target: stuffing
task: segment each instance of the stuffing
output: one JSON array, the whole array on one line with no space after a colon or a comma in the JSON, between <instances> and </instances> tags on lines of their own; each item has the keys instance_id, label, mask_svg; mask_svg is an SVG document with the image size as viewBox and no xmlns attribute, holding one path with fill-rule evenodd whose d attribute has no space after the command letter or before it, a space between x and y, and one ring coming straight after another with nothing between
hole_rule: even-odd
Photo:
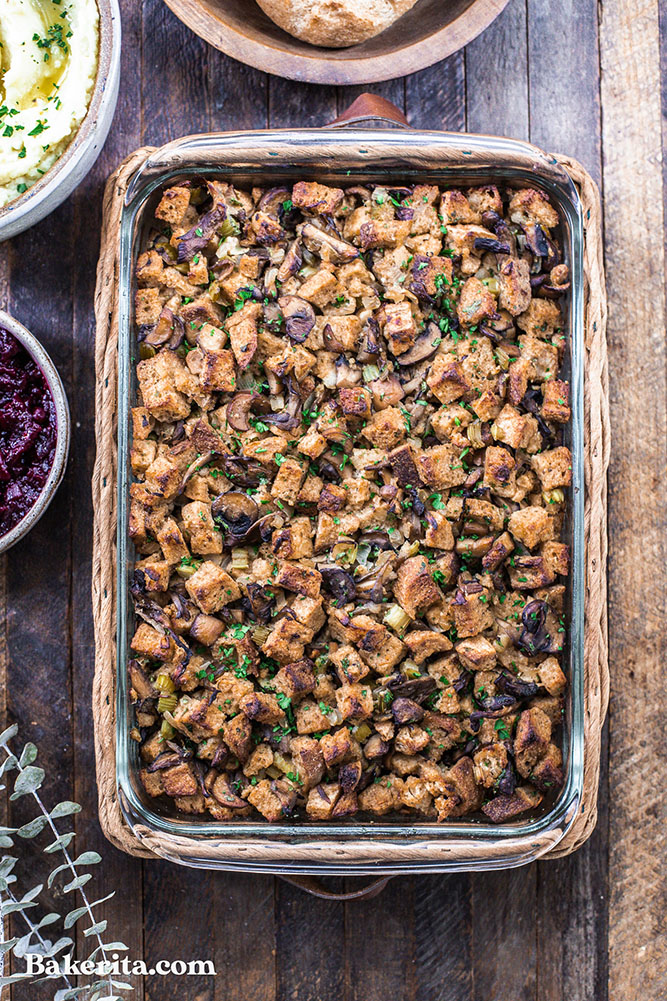
<instances>
[{"instance_id":1,"label":"stuffing","mask_svg":"<svg viewBox=\"0 0 667 1001\"><path fill-rule=\"evenodd\" d=\"M238 189L222 179L169 185L157 195L156 226L147 227L136 257L137 393L132 401L128 530L136 555L130 586L138 615L130 643L129 680L144 788L164 813L222 822L328 823L363 814L405 824L446 823L480 812L495 823L510 821L554 794L564 779L559 730L568 683L564 669L569 551L564 529L573 468L565 428L571 418L569 387L560 370L566 351L568 268L558 263L558 213L540 189L502 190L491 184L445 190L434 184L332 186L312 177L279 189ZM542 624L549 645L525 626ZM512 693L511 707L492 701Z\"/></svg>"}]
</instances>

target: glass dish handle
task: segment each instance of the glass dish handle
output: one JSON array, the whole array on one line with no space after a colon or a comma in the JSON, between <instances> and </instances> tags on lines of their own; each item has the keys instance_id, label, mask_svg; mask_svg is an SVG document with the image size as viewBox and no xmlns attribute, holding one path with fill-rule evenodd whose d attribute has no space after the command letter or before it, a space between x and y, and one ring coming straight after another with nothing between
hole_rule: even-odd
<instances>
[{"instance_id":1,"label":"glass dish handle","mask_svg":"<svg viewBox=\"0 0 667 1001\"><path fill-rule=\"evenodd\" d=\"M398 126L404 129L410 126L404 114L392 102L381 96L369 93L363 93L341 114L331 123L333 127L344 128L353 125L358 125L363 122L382 122Z\"/></svg>"},{"instance_id":2,"label":"glass dish handle","mask_svg":"<svg viewBox=\"0 0 667 1001\"><path fill-rule=\"evenodd\" d=\"M373 898L382 892L392 877L386 876L376 879L366 886L346 892L338 893L328 890L317 877L305 875L288 876L281 874L280 878L286 882L308 893L321 899L337 901L368 900Z\"/></svg>"}]
</instances>

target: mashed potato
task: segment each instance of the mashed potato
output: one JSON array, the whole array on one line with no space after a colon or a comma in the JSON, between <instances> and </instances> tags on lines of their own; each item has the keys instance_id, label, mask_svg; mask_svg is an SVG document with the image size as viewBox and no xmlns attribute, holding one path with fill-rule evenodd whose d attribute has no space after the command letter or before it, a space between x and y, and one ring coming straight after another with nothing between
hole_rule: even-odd
<instances>
[{"instance_id":1,"label":"mashed potato","mask_svg":"<svg viewBox=\"0 0 667 1001\"><path fill-rule=\"evenodd\" d=\"M0 206L16 198L37 181L61 155L73 138L86 114L95 81L98 57L99 14L95 0L2 0L0 7L0 66Z\"/></svg>"}]
</instances>

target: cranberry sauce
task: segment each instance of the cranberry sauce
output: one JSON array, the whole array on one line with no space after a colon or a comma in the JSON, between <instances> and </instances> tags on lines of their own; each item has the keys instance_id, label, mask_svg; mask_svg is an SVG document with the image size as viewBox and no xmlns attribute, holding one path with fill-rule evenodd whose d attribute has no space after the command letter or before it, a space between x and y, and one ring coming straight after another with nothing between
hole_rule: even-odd
<instances>
[{"instance_id":1,"label":"cranberry sauce","mask_svg":"<svg viewBox=\"0 0 667 1001\"><path fill-rule=\"evenodd\" d=\"M57 421L55 405L43 373L22 345L5 328L0 328L0 536L7 534L26 514L35 503L45 484L53 463L56 443Z\"/></svg>"}]
</instances>

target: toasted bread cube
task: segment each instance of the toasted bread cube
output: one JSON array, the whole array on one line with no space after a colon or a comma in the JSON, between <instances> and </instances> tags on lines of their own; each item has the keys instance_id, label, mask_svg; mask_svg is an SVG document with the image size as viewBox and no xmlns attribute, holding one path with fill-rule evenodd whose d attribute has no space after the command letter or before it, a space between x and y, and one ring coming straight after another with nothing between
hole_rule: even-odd
<instances>
[{"instance_id":1,"label":"toasted bread cube","mask_svg":"<svg viewBox=\"0 0 667 1001\"><path fill-rule=\"evenodd\" d=\"M145 406L131 407L131 412L133 435L134 441L147 439L155 425L155 420L148 410Z\"/></svg>"},{"instance_id":2,"label":"toasted bread cube","mask_svg":"<svg viewBox=\"0 0 667 1001\"><path fill-rule=\"evenodd\" d=\"M426 381L433 394L444 404L449 404L466 394L471 389L465 378L463 370L459 362L452 359L449 354L439 353L435 358L426 377Z\"/></svg>"},{"instance_id":3,"label":"toasted bread cube","mask_svg":"<svg viewBox=\"0 0 667 1001\"><path fill-rule=\"evenodd\" d=\"M157 442L150 440L145 440L137 439L132 446L130 455L132 470L137 477L143 475L154 460L157 452Z\"/></svg>"},{"instance_id":4,"label":"toasted bread cube","mask_svg":"<svg viewBox=\"0 0 667 1001\"><path fill-rule=\"evenodd\" d=\"M169 636L162 634L146 623L140 623L131 641L130 646L133 651L139 655L163 662L169 660L173 649L173 642Z\"/></svg>"},{"instance_id":5,"label":"toasted bread cube","mask_svg":"<svg viewBox=\"0 0 667 1001\"><path fill-rule=\"evenodd\" d=\"M400 781L393 776L382 778L379 783L373 783L359 793L359 809L378 815L385 815L400 806Z\"/></svg>"},{"instance_id":6,"label":"toasted bread cube","mask_svg":"<svg viewBox=\"0 0 667 1001\"><path fill-rule=\"evenodd\" d=\"M373 712L373 700L370 685L356 684L345 684L335 690L336 703L343 720L350 720L357 722L370 717Z\"/></svg>"},{"instance_id":7,"label":"toasted bread cube","mask_svg":"<svg viewBox=\"0 0 667 1001\"><path fill-rule=\"evenodd\" d=\"M298 661L304 656L305 644L312 639L312 631L297 621L287 618L282 618L277 621L261 648L266 655L273 658L282 664Z\"/></svg>"},{"instance_id":8,"label":"toasted bread cube","mask_svg":"<svg viewBox=\"0 0 667 1001\"><path fill-rule=\"evenodd\" d=\"M569 567L569 548L566 544L556 541L546 541L540 551L547 567L552 573L564 576L568 575Z\"/></svg>"},{"instance_id":9,"label":"toasted bread cube","mask_svg":"<svg viewBox=\"0 0 667 1001\"><path fill-rule=\"evenodd\" d=\"M135 320L138 326L153 326L158 322L162 309L163 303L163 299L158 288L154 287L148 287L144 288L138 288L135 294Z\"/></svg>"},{"instance_id":10,"label":"toasted bread cube","mask_svg":"<svg viewBox=\"0 0 667 1001\"><path fill-rule=\"evenodd\" d=\"M284 562L280 567L275 579L276 585L293 592L312 598L319 598L322 576L317 570L295 563Z\"/></svg>"},{"instance_id":11,"label":"toasted bread cube","mask_svg":"<svg viewBox=\"0 0 667 1001\"><path fill-rule=\"evenodd\" d=\"M295 505L306 473L304 465L293 457L288 457L281 463L271 488L271 496L291 505Z\"/></svg>"},{"instance_id":12,"label":"toasted bread cube","mask_svg":"<svg viewBox=\"0 0 667 1001\"><path fill-rule=\"evenodd\" d=\"M335 275L330 271L322 266L317 272L308 278L301 286L299 290L299 297L305 299L321 309L333 300L339 287L338 281Z\"/></svg>"},{"instance_id":13,"label":"toasted bread cube","mask_svg":"<svg viewBox=\"0 0 667 1001\"><path fill-rule=\"evenodd\" d=\"M335 665L337 674L342 684L349 683L355 683L366 677L369 673L369 669L353 646L346 644L342 644L338 649L330 654L330 660Z\"/></svg>"},{"instance_id":14,"label":"toasted bread cube","mask_svg":"<svg viewBox=\"0 0 667 1001\"><path fill-rule=\"evenodd\" d=\"M558 487L570 486L572 479L572 459L570 450L563 446L532 456L531 463L539 478L545 491L549 491Z\"/></svg>"},{"instance_id":15,"label":"toasted bread cube","mask_svg":"<svg viewBox=\"0 0 667 1001\"><path fill-rule=\"evenodd\" d=\"M302 595L297 595L291 606L291 611L295 617L297 622L306 627L313 635L320 630L326 619L323 607L323 601L321 597L315 598Z\"/></svg>"},{"instance_id":16,"label":"toasted bread cube","mask_svg":"<svg viewBox=\"0 0 667 1001\"><path fill-rule=\"evenodd\" d=\"M242 448L242 454L250 458L256 459L263 465L270 467L274 465L276 454L283 454L287 446L287 439L271 435L256 441L245 441Z\"/></svg>"},{"instance_id":17,"label":"toasted bread cube","mask_svg":"<svg viewBox=\"0 0 667 1001\"><path fill-rule=\"evenodd\" d=\"M398 355L405 353L409 348L413 346L417 336L417 328L410 304L407 300L399 303L388 303L385 307L385 314L386 320L384 328L384 335L389 347L393 354Z\"/></svg>"},{"instance_id":18,"label":"toasted bread cube","mask_svg":"<svg viewBox=\"0 0 667 1001\"><path fill-rule=\"evenodd\" d=\"M478 324L485 318L494 315L497 311L497 301L493 294L481 280L475 277L469 277L461 289L457 309L457 314L460 324L465 327Z\"/></svg>"},{"instance_id":19,"label":"toasted bread cube","mask_svg":"<svg viewBox=\"0 0 667 1001\"><path fill-rule=\"evenodd\" d=\"M486 449L485 458L483 485L493 490L498 487L507 487L515 476L516 466L516 461L510 450L500 447L490 446Z\"/></svg>"},{"instance_id":20,"label":"toasted bread cube","mask_svg":"<svg viewBox=\"0 0 667 1001\"><path fill-rule=\"evenodd\" d=\"M461 595L463 601L455 600L452 605L457 636L461 639L476 636L485 629L493 625L493 617L489 605L489 597L485 590Z\"/></svg>"},{"instance_id":21,"label":"toasted bread cube","mask_svg":"<svg viewBox=\"0 0 667 1001\"><path fill-rule=\"evenodd\" d=\"M551 539L554 533L554 524L546 510L542 507L531 506L517 510L510 515L508 526L511 534L530 549L534 549L540 542L545 542Z\"/></svg>"},{"instance_id":22,"label":"toasted bread cube","mask_svg":"<svg viewBox=\"0 0 667 1001\"><path fill-rule=\"evenodd\" d=\"M190 187L177 185L165 190L159 203L155 211L155 217L162 220L173 226L178 226L181 222L187 211L190 203L190 195L191 191Z\"/></svg>"},{"instance_id":23,"label":"toasted bread cube","mask_svg":"<svg viewBox=\"0 0 667 1001\"><path fill-rule=\"evenodd\" d=\"M312 534L310 520L305 517L300 517L291 521L289 526L274 531L272 538L272 549L276 556L283 559L292 559L296 560L309 557L313 552Z\"/></svg>"},{"instance_id":24,"label":"toasted bread cube","mask_svg":"<svg viewBox=\"0 0 667 1001\"><path fill-rule=\"evenodd\" d=\"M308 210L316 215L332 215L339 206L344 196L343 189L330 187L316 182L310 182L300 181L295 184L292 191L292 202L295 207Z\"/></svg>"},{"instance_id":25,"label":"toasted bread cube","mask_svg":"<svg viewBox=\"0 0 667 1001\"><path fill-rule=\"evenodd\" d=\"M427 560L422 556L415 556L404 561L397 571L397 579L394 585L394 597L411 618L416 618L423 614L426 609L437 602L441 596L440 592L432 577Z\"/></svg>"},{"instance_id":26,"label":"toasted bread cube","mask_svg":"<svg viewBox=\"0 0 667 1001\"><path fill-rule=\"evenodd\" d=\"M564 693L567 683L565 676L556 657L550 656L539 664L538 669L538 673L541 683L550 695L556 696L560 696Z\"/></svg>"},{"instance_id":27,"label":"toasted bread cube","mask_svg":"<svg viewBox=\"0 0 667 1001\"><path fill-rule=\"evenodd\" d=\"M554 573L543 556L513 556L513 563L507 566L512 587L518 590L525 590L530 591L554 583L556 578Z\"/></svg>"},{"instance_id":28,"label":"toasted bread cube","mask_svg":"<svg viewBox=\"0 0 667 1001\"><path fill-rule=\"evenodd\" d=\"M559 423L567 423L571 415L571 410L569 406L569 384L557 379L553 379L542 384L543 400L541 414L543 418Z\"/></svg>"},{"instance_id":29,"label":"toasted bread cube","mask_svg":"<svg viewBox=\"0 0 667 1001\"><path fill-rule=\"evenodd\" d=\"M404 416L397 407L389 407L380 411L376 411L363 429L362 433L376 448L389 450L399 445L406 438L407 430Z\"/></svg>"},{"instance_id":30,"label":"toasted bread cube","mask_svg":"<svg viewBox=\"0 0 667 1001\"><path fill-rule=\"evenodd\" d=\"M421 455L417 455L417 465L421 480L426 484L440 490L460 485L464 482L468 474L464 467L458 450L449 444L440 444L424 450Z\"/></svg>"},{"instance_id":31,"label":"toasted bread cube","mask_svg":"<svg viewBox=\"0 0 667 1001\"><path fill-rule=\"evenodd\" d=\"M538 708L524 710L520 715L517 723L513 746L517 770L524 778L528 777L535 764L546 754L551 737L552 725L549 717Z\"/></svg>"},{"instance_id":32,"label":"toasted bread cube","mask_svg":"<svg viewBox=\"0 0 667 1001\"><path fill-rule=\"evenodd\" d=\"M320 494L317 504L318 510L333 514L342 510L346 506L348 498L347 492L344 487L331 483L327 483Z\"/></svg>"},{"instance_id":33,"label":"toasted bread cube","mask_svg":"<svg viewBox=\"0 0 667 1001\"><path fill-rule=\"evenodd\" d=\"M298 442L298 450L312 459L318 458L327 447L327 440L317 430L314 426L311 426L303 437Z\"/></svg>"},{"instance_id":34,"label":"toasted bread cube","mask_svg":"<svg viewBox=\"0 0 667 1001\"><path fill-rule=\"evenodd\" d=\"M144 406L155 419L162 421L180 420L190 414L190 405L185 395L174 388L177 369L183 364L174 352L163 350L153 357L139 362L137 366L137 374Z\"/></svg>"},{"instance_id":35,"label":"toasted bread cube","mask_svg":"<svg viewBox=\"0 0 667 1001\"><path fill-rule=\"evenodd\" d=\"M339 389L339 402L344 415L362 419L371 417L371 394L369 390L363 387L353 387Z\"/></svg>"},{"instance_id":36,"label":"toasted bread cube","mask_svg":"<svg viewBox=\"0 0 667 1001\"><path fill-rule=\"evenodd\" d=\"M216 564L210 561L205 561L185 583L186 590L202 611L208 614L213 614L228 604L237 600L242 596L236 581Z\"/></svg>"},{"instance_id":37,"label":"toasted bread cube","mask_svg":"<svg viewBox=\"0 0 667 1001\"><path fill-rule=\"evenodd\" d=\"M303 658L298 661L286 664L277 672L273 679L273 686L291 699L300 699L314 691L316 685L313 662L308 658Z\"/></svg>"},{"instance_id":38,"label":"toasted bread cube","mask_svg":"<svg viewBox=\"0 0 667 1001\"><path fill-rule=\"evenodd\" d=\"M253 692L241 697L239 704L241 711L250 719L265 724L276 724L285 719L285 712L281 707L275 695L267 692Z\"/></svg>"},{"instance_id":39,"label":"toasted bread cube","mask_svg":"<svg viewBox=\"0 0 667 1001\"><path fill-rule=\"evenodd\" d=\"M180 562L181 560L189 558L190 552L186 544L180 528L174 518L166 518L157 533L157 540L161 548L165 561L170 564L175 564Z\"/></svg>"},{"instance_id":40,"label":"toasted bread cube","mask_svg":"<svg viewBox=\"0 0 667 1001\"><path fill-rule=\"evenodd\" d=\"M235 360L232 351L224 349L219 351L202 351L202 365L199 374L199 381L202 387L209 391L221 391L232 392L236 387Z\"/></svg>"},{"instance_id":41,"label":"toasted bread cube","mask_svg":"<svg viewBox=\"0 0 667 1001\"><path fill-rule=\"evenodd\" d=\"M295 709L295 719L298 735L304 735L312 733L317 733L330 728L331 724L326 711L329 707L323 702L319 705L310 699L306 698Z\"/></svg>"},{"instance_id":42,"label":"toasted bread cube","mask_svg":"<svg viewBox=\"0 0 667 1001\"><path fill-rule=\"evenodd\" d=\"M425 544L430 547L445 550L452 550L454 547L454 538L452 529L450 523L443 513L436 511L429 511L426 515L427 526L424 537Z\"/></svg>"},{"instance_id":43,"label":"toasted bread cube","mask_svg":"<svg viewBox=\"0 0 667 1001\"><path fill-rule=\"evenodd\" d=\"M163 592L168 589L171 570L169 563L154 557L149 557L135 564L135 574L138 570L143 576L143 580L146 592Z\"/></svg>"},{"instance_id":44,"label":"toasted bread cube","mask_svg":"<svg viewBox=\"0 0 667 1001\"><path fill-rule=\"evenodd\" d=\"M486 788L493 788L507 766L508 762L507 750L504 744L497 742L483 747L473 755L473 761L474 777L477 784Z\"/></svg>"},{"instance_id":45,"label":"toasted bread cube","mask_svg":"<svg viewBox=\"0 0 667 1001\"><path fill-rule=\"evenodd\" d=\"M506 404L503 408L491 427L491 434L496 441L504 443L514 449L526 447L530 442L537 429L535 418L530 415L522 414L510 404Z\"/></svg>"},{"instance_id":46,"label":"toasted bread cube","mask_svg":"<svg viewBox=\"0 0 667 1001\"><path fill-rule=\"evenodd\" d=\"M185 529L189 536L191 549L193 553L201 555L220 554L222 550L222 535L213 520L210 505L199 501L194 501L183 506L181 510Z\"/></svg>"},{"instance_id":47,"label":"toasted bread cube","mask_svg":"<svg viewBox=\"0 0 667 1001\"><path fill-rule=\"evenodd\" d=\"M306 811L309 817L314 820L327 820L331 819L333 811L340 797L341 793L340 785L337 783L323 783L315 786L309 793L306 805Z\"/></svg>"},{"instance_id":48,"label":"toasted bread cube","mask_svg":"<svg viewBox=\"0 0 667 1001\"><path fill-rule=\"evenodd\" d=\"M456 653L462 665L472 671L491 671L496 663L496 652L490 641L481 635L463 639L455 644Z\"/></svg>"}]
</instances>

